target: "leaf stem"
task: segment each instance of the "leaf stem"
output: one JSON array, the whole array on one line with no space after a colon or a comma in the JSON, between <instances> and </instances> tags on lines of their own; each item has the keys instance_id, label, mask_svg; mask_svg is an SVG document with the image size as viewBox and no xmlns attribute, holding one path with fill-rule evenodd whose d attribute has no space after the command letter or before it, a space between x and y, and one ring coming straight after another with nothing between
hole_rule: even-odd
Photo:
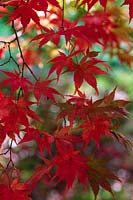
<instances>
[{"instance_id":1,"label":"leaf stem","mask_svg":"<svg viewBox=\"0 0 133 200\"><path fill-rule=\"evenodd\" d=\"M11 143L9 147L9 160L7 164L6 169L9 167L10 163L11 163L14 168L14 164L12 158L12 146L13 140L11 140Z\"/></svg>"},{"instance_id":2,"label":"leaf stem","mask_svg":"<svg viewBox=\"0 0 133 200\"><path fill-rule=\"evenodd\" d=\"M36 81L38 80L38 79L34 73L30 68L26 62L25 61L21 47L18 35L14 25L14 21L12 21L12 27L14 31L16 38L16 39L18 46L20 54L20 58L21 57L23 62L22 69L21 74L22 72L22 78L24 75L24 67L26 66L29 71Z\"/></svg>"}]
</instances>

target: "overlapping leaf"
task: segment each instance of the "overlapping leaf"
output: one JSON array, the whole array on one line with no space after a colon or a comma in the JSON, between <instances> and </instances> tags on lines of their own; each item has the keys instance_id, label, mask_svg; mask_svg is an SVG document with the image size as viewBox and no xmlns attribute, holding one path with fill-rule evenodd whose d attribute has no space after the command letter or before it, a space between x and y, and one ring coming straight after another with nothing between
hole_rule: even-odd
<instances>
[{"instance_id":1,"label":"overlapping leaf","mask_svg":"<svg viewBox=\"0 0 133 200\"><path fill-rule=\"evenodd\" d=\"M39 148L41 154L43 153L44 149L47 149L50 154L51 152L51 145L54 141L54 137L48 133L34 128L30 128L22 130L25 132L24 138L19 142L21 143L28 142L32 140L36 140L35 141L37 144Z\"/></svg>"},{"instance_id":2,"label":"overlapping leaf","mask_svg":"<svg viewBox=\"0 0 133 200\"><path fill-rule=\"evenodd\" d=\"M31 200L30 196L31 194L31 187L30 189L29 185L27 185L24 183L19 183L17 178L13 180L11 184L11 185L0 184L0 195L3 200L9 200L10 197L10 199L19 200Z\"/></svg>"},{"instance_id":3,"label":"overlapping leaf","mask_svg":"<svg viewBox=\"0 0 133 200\"><path fill-rule=\"evenodd\" d=\"M58 45L60 38L60 32L56 32L52 29L49 29L45 27L45 28L42 29L46 32L41 34L40 34L36 36L32 39L32 41L39 40L40 40L39 47L40 48L45 45L45 44L51 40L55 43L54 44Z\"/></svg>"},{"instance_id":4,"label":"overlapping leaf","mask_svg":"<svg viewBox=\"0 0 133 200\"><path fill-rule=\"evenodd\" d=\"M3 116L0 120L0 121L3 125L3 134L9 134L7 135L15 141L15 135L16 133L19 137L20 130L20 126L23 126L28 128L30 124L29 119L30 118L41 123L42 123L39 118L34 111L33 111L28 107L33 104L33 102L27 101L26 102L24 98L20 98L17 102L15 101L14 103L14 99L11 99L7 105L8 112L7 112L6 116Z\"/></svg>"},{"instance_id":5,"label":"overlapping leaf","mask_svg":"<svg viewBox=\"0 0 133 200\"><path fill-rule=\"evenodd\" d=\"M82 84L84 80L95 89L98 94L98 91L96 77L95 78L96 75L105 74L105 75L109 74L98 67L97 68L97 64L103 64L104 66L104 62L100 60L95 59L87 60L87 58L88 56L84 57L82 58L84 59L81 59L80 63L73 66L74 70L74 77L75 91L78 91Z\"/></svg>"},{"instance_id":6,"label":"overlapping leaf","mask_svg":"<svg viewBox=\"0 0 133 200\"><path fill-rule=\"evenodd\" d=\"M59 8L60 8L59 3L55 0L45 0L47 1L39 0L33 0L27 1L21 0L11 0L7 2L6 1L6 5L10 6L14 6L15 8L11 13L8 22L10 22L17 19L20 19L21 23L23 27L24 32L25 30L25 29L30 22L31 18L37 25L41 26L40 23L40 19L36 11L44 11L44 13L46 13L48 8L48 5L49 3Z\"/></svg>"},{"instance_id":7,"label":"overlapping leaf","mask_svg":"<svg viewBox=\"0 0 133 200\"><path fill-rule=\"evenodd\" d=\"M54 101L56 101L54 95L58 95L62 96L57 90L51 87L49 87L49 84L54 80L49 80L47 79L41 82L42 81L36 81L34 88L34 94L37 100L38 101L39 101L42 95L43 95Z\"/></svg>"},{"instance_id":8,"label":"overlapping leaf","mask_svg":"<svg viewBox=\"0 0 133 200\"><path fill-rule=\"evenodd\" d=\"M54 63L50 69L49 72L48 76L49 76L55 71L56 71L57 77L58 80L62 72L64 67L66 66L70 69L72 68L73 62L71 53L69 56L66 56L63 52L59 52L60 55L50 60L49 62L53 62Z\"/></svg>"},{"instance_id":9,"label":"overlapping leaf","mask_svg":"<svg viewBox=\"0 0 133 200\"><path fill-rule=\"evenodd\" d=\"M122 100L116 100L114 99L115 95L116 87L111 93L104 97L93 102L92 99L86 99L85 95L83 93L80 97L72 96L66 103L60 104L59 105L59 106L61 110L59 114L58 115L57 119L64 118L68 119L70 123L71 127L72 126L78 121L79 125L78 124L77 129L82 130L82 139L85 144L88 144L91 140L95 141L98 147L100 146L100 140L101 136L112 136L111 130L117 130L119 126L119 119L127 116L127 112L123 107L128 104L128 101ZM114 120L115 118L115 122L114 124Z\"/></svg>"},{"instance_id":10,"label":"overlapping leaf","mask_svg":"<svg viewBox=\"0 0 133 200\"><path fill-rule=\"evenodd\" d=\"M107 136L111 136L110 131L112 128L113 127L112 124L111 120L106 117L106 118L101 117L97 116L95 116L95 117L87 121L86 121L78 127L83 129L82 135L83 141L84 142L87 144L93 139L96 142L98 149L100 145L100 139L101 135Z\"/></svg>"},{"instance_id":11,"label":"overlapping leaf","mask_svg":"<svg viewBox=\"0 0 133 200\"><path fill-rule=\"evenodd\" d=\"M105 75L109 74L105 71L104 71L97 66L99 64L105 66L106 69L110 69L109 68L106 63L99 59L95 59L95 58L88 59L89 55L89 54L82 58L79 64L74 63L72 59L73 56L79 53L80 52L76 52L67 56L63 53L60 52L60 55L50 61L55 62L51 68L49 72L49 75L55 71L56 71L57 75L57 77L58 79L65 65L68 68L63 72L74 72L73 80L74 80L75 87L75 91L77 91L78 92L83 82L84 81L85 81L95 89L98 94L98 91L96 79L95 75L105 74Z\"/></svg>"},{"instance_id":12,"label":"overlapping leaf","mask_svg":"<svg viewBox=\"0 0 133 200\"><path fill-rule=\"evenodd\" d=\"M69 142L71 143L72 142L77 142L81 141L81 137L73 135L72 136L71 130L71 126L66 126L64 127L59 130L57 129L54 134L55 140L59 142L59 143L64 142L70 143Z\"/></svg>"},{"instance_id":13,"label":"overlapping leaf","mask_svg":"<svg viewBox=\"0 0 133 200\"><path fill-rule=\"evenodd\" d=\"M33 85L32 84L27 78L23 77L16 71L14 73L12 72L8 72L0 70L2 72L8 76L10 78L7 78L0 83L1 88L2 87L8 85L8 84L11 85L12 92L14 92L18 89L22 88L24 92L28 92L29 88L29 86Z\"/></svg>"},{"instance_id":14,"label":"overlapping leaf","mask_svg":"<svg viewBox=\"0 0 133 200\"><path fill-rule=\"evenodd\" d=\"M101 186L103 188L112 194L113 197L113 192L111 186L109 182L112 178L112 180L117 180L119 181L118 177L106 167L106 163L107 161L103 159L96 159L92 154L89 158L88 164L89 166L88 174L89 172L89 178L90 184L94 193L95 197L95 200L96 200L98 193L100 189Z\"/></svg>"},{"instance_id":15,"label":"overlapping leaf","mask_svg":"<svg viewBox=\"0 0 133 200\"><path fill-rule=\"evenodd\" d=\"M73 184L76 177L77 177L79 182L80 182L86 187L87 182L86 182L88 177L87 170L88 169L87 162L87 158L84 156L80 155L80 153L79 151L75 151L72 146L67 146L70 148L67 148L62 145L61 149L59 146L58 151L58 155L55 156L53 160L53 165L56 166L57 166L56 172L54 176L57 180L57 184L58 183L65 180L67 189L71 188Z\"/></svg>"}]
</instances>

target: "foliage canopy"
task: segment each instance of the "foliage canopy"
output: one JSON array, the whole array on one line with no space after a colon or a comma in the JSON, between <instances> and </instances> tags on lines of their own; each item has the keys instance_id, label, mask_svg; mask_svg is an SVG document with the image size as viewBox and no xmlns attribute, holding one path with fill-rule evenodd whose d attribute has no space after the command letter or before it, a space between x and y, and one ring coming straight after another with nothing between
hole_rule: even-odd
<instances>
[{"instance_id":1,"label":"foliage canopy","mask_svg":"<svg viewBox=\"0 0 133 200\"><path fill-rule=\"evenodd\" d=\"M117 56L121 63L126 63L130 68L132 63L131 46L131 42L133 35L133 29L129 25L133 17L133 5L131 0L126 0L120 3L116 0L84 0L70 1L46 0L0 0L0 16L1 20L5 25L10 27L10 36L1 38L0 43L0 71L2 79L0 83L0 98L1 102L0 109L0 139L1 155L7 157L8 160L6 164L0 164L1 171L0 176L0 195L3 200L13 199L14 200L32 200L32 190L40 181L47 187L55 187L56 185L63 184L63 191L67 192L71 188L76 184L81 183L85 189L90 185L96 200L100 187L102 187L113 195L112 189L110 185L110 180L120 180L107 166L109 161L100 157L93 152L92 143L95 147L95 151L100 149L100 142L102 137L112 138L117 140L123 145L127 147L131 145L130 141L119 132L120 120L127 117L127 112L125 107L129 102L125 100L115 100L116 87L103 97L99 97L100 91L98 87L97 80L97 76L109 76L111 68L104 59L99 58L99 52L96 47L100 48L102 53L108 52L111 57ZM40 165L36 167L33 174L26 180L22 181L21 171L17 165L17 161L13 159L14 143L19 150L23 150L23 147L31 141L35 141L39 153ZM83 87L85 83L93 88L95 99L87 96ZM68 93L67 89L63 89L63 85L65 81L72 85L72 91ZM42 108L48 106L50 108L46 116ZM129 19L127 15L125 5L129 6ZM3 147L4 143L9 138L9 146ZM47 118L49 115L51 119Z\"/></svg>"}]
</instances>

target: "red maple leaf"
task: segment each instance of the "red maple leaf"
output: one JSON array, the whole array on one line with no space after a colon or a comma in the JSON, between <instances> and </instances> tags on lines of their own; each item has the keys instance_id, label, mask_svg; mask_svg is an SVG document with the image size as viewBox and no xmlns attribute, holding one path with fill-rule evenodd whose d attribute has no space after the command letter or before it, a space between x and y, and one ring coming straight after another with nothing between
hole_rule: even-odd
<instances>
[{"instance_id":1,"label":"red maple leaf","mask_svg":"<svg viewBox=\"0 0 133 200\"><path fill-rule=\"evenodd\" d=\"M29 117L37 121L42 122L40 120L34 111L33 111L28 107L34 104L34 102L28 101L23 97L22 97L16 102L14 102L14 109L13 107L14 111L15 114L15 109L18 113L19 116L19 112L24 114L24 115Z\"/></svg>"},{"instance_id":2,"label":"red maple leaf","mask_svg":"<svg viewBox=\"0 0 133 200\"><path fill-rule=\"evenodd\" d=\"M111 136L111 130L115 129L119 127L119 119L122 117L126 117L127 115L126 109L122 108L130 102L123 100L114 100L115 93L116 87L111 93L103 98L97 100L93 102L92 99L87 99L85 95L86 94L79 93L80 96L69 96L71 97L67 102L63 103L57 104L60 108L61 110L57 117L57 119L65 118L70 122L70 126L73 126L77 121L80 125L76 128L82 130L82 138L84 143L87 144L93 139L96 143L99 148L100 143L100 139L102 135L105 136ZM114 120L115 118L115 122L114 124Z\"/></svg>"},{"instance_id":3,"label":"red maple leaf","mask_svg":"<svg viewBox=\"0 0 133 200\"><path fill-rule=\"evenodd\" d=\"M50 154L51 152L51 148L50 148L52 143L54 142L54 137L48 133L34 128L27 128L29 129L25 129L22 131L26 132L23 139L21 140L19 144L26 142L28 142L32 140L35 140L39 148L41 154L43 153L44 149L47 149Z\"/></svg>"},{"instance_id":4,"label":"red maple leaf","mask_svg":"<svg viewBox=\"0 0 133 200\"><path fill-rule=\"evenodd\" d=\"M81 182L86 188L86 182L88 177L87 170L88 169L87 162L87 158L81 155L80 156L80 151L75 151L71 145L65 146L58 143L57 149L59 154L55 156L53 160L52 159L53 165L53 166L57 166L57 169L55 174L53 178L57 179L56 183L58 183L65 180L67 189L71 188L73 184L75 179L78 178L79 182Z\"/></svg>"},{"instance_id":5,"label":"red maple leaf","mask_svg":"<svg viewBox=\"0 0 133 200\"><path fill-rule=\"evenodd\" d=\"M8 199L17 200L33 200L30 197L31 192L31 188L29 187L30 186L24 183L20 183L18 182L18 178L17 178L13 180L11 184L11 185L0 184L0 196L2 199L3 200L10 200Z\"/></svg>"},{"instance_id":6,"label":"red maple leaf","mask_svg":"<svg viewBox=\"0 0 133 200\"><path fill-rule=\"evenodd\" d=\"M94 59L94 58L90 60L87 60L88 55L84 57L81 60L79 64L74 64L73 68L74 74L75 91L79 91L79 89L81 86L84 80L95 89L98 94L97 82L96 81L96 77L94 76L98 75L103 74L107 75L108 73L104 71L95 65L100 64L101 64L105 66L107 65L102 61L98 59Z\"/></svg>"},{"instance_id":7,"label":"red maple leaf","mask_svg":"<svg viewBox=\"0 0 133 200\"><path fill-rule=\"evenodd\" d=\"M36 12L32 6L32 1L16 0L11 1L7 2L7 5L11 6L15 6L16 8L11 12L10 17L8 21L8 22L12 22L12 21L20 18L21 23L23 27L24 32L25 30L25 29L29 23L31 19L37 24L40 26L40 20Z\"/></svg>"},{"instance_id":8,"label":"red maple leaf","mask_svg":"<svg viewBox=\"0 0 133 200\"><path fill-rule=\"evenodd\" d=\"M72 126L76 118L76 115L75 106L71 104L71 103L67 101L68 102L62 103L58 103L57 105L60 109L61 110L57 116L56 121L57 119L57 121L61 119L65 119L67 116L68 118L69 123L70 121L70 126Z\"/></svg>"},{"instance_id":9,"label":"red maple leaf","mask_svg":"<svg viewBox=\"0 0 133 200\"><path fill-rule=\"evenodd\" d=\"M14 99L10 100L9 104L7 105L8 107L8 112L6 116L3 116L3 117L0 121L4 125L3 130L4 134L9 134L7 135L15 141L15 133L19 136L20 129L20 125L25 127L29 127L29 117L38 122L42 123L38 117L35 112L30 109L29 106L33 104L33 102L27 101L23 98L20 98L17 102Z\"/></svg>"},{"instance_id":10,"label":"red maple leaf","mask_svg":"<svg viewBox=\"0 0 133 200\"><path fill-rule=\"evenodd\" d=\"M86 98L85 94L83 94L80 92L77 93L81 95L79 96L69 95L70 98L66 101L67 102L57 104L57 105L60 109L61 110L58 115L57 118L57 120L59 120L63 118L63 119L67 118L70 123L71 128L72 127L76 121L77 117L79 119L80 117L83 121L83 119L86 119L88 112L88 107L91 108L93 108L92 103L92 99L86 99Z\"/></svg>"},{"instance_id":11,"label":"red maple leaf","mask_svg":"<svg viewBox=\"0 0 133 200\"><path fill-rule=\"evenodd\" d=\"M77 142L81 141L81 137L73 135L71 132L71 128L72 130L71 126L66 126L60 129L61 130L58 129L55 131L54 136L57 142L58 140L59 143L64 142L68 142L66 143L71 142L69 143L73 142Z\"/></svg>"},{"instance_id":12,"label":"red maple leaf","mask_svg":"<svg viewBox=\"0 0 133 200\"><path fill-rule=\"evenodd\" d=\"M64 53L60 52L60 55L50 61L55 62L51 68L48 76L56 70L57 75L57 79L58 79L65 65L68 68L62 73L70 72L74 72L74 77L73 77L75 85L75 91L77 91L78 92L84 80L95 89L98 94L98 91L96 79L95 77L96 75L105 74L109 74L98 67L96 66L99 64L103 65L107 69L109 69L109 66L103 61L99 59L92 58L89 60L88 61L89 54L82 58L79 64L74 63L72 59L73 56L79 53L79 51L78 51L71 54L68 56L67 57ZM66 61L64 64L64 60Z\"/></svg>"},{"instance_id":13,"label":"red maple leaf","mask_svg":"<svg viewBox=\"0 0 133 200\"><path fill-rule=\"evenodd\" d=\"M12 101L10 97L5 97L5 96L0 90L0 103L1 101L0 108L0 123L1 121L0 128L0 148L2 144L3 143L5 138L6 138L6 133L7 135L6 129L5 131L6 127L5 124L2 123L5 122L5 118L6 120L8 116L10 111L9 109L12 104Z\"/></svg>"},{"instance_id":14,"label":"red maple leaf","mask_svg":"<svg viewBox=\"0 0 133 200\"><path fill-rule=\"evenodd\" d=\"M50 69L49 72L48 77L55 71L56 71L57 77L58 80L60 76L64 67L66 66L70 69L69 70L72 68L73 62L72 58L73 54L71 54L67 56L62 52L59 52L60 55L54 58L49 61L50 63L53 62L54 62L54 63Z\"/></svg>"},{"instance_id":15,"label":"red maple leaf","mask_svg":"<svg viewBox=\"0 0 133 200\"><path fill-rule=\"evenodd\" d=\"M2 72L8 76L10 78L7 78L0 83L1 88L2 87L8 85L8 84L11 85L12 92L14 92L18 89L22 88L24 92L27 92L29 88L29 86L33 85L32 84L27 78L23 77L21 77L21 76L16 70L13 74L13 72L8 72L1 70L0 71Z\"/></svg>"},{"instance_id":16,"label":"red maple leaf","mask_svg":"<svg viewBox=\"0 0 133 200\"><path fill-rule=\"evenodd\" d=\"M83 41L83 43L85 43L89 45L87 46L91 46L91 44L97 42L101 44L100 38L99 37L99 33L101 36L101 28L99 31L98 27L96 31L96 29L92 24L91 28L90 26L82 25L81 26L77 25L77 21L76 23L70 23L70 27L65 27L65 24L63 30L58 28L56 32L52 29L43 28L45 32L46 33L40 34L34 37L31 41L38 40L40 39L39 47L41 47L46 44L49 40L51 40L57 45L58 45L60 38L63 34L65 37L66 43L68 43L69 42L71 38L79 39ZM80 51L82 51L81 49Z\"/></svg>"},{"instance_id":17,"label":"red maple leaf","mask_svg":"<svg viewBox=\"0 0 133 200\"><path fill-rule=\"evenodd\" d=\"M51 87L49 87L49 84L54 80L49 80L47 79L41 82L39 81L36 81L34 88L34 93L35 97L37 100L38 101L39 101L42 95L43 95L53 100L54 102L55 100L55 99L54 95L58 95L62 96L57 90Z\"/></svg>"},{"instance_id":18,"label":"red maple leaf","mask_svg":"<svg viewBox=\"0 0 133 200\"><path fill-rule=\"evenodd\" d=\"M82 137L84 142L87 144L88 144L93 138L96 143L98 148L99 148L100 144L100 139L101 135L108 136L110 136L111 135L110 130L112 129L112 125L111 120L106 117L106 118L95 116L94 118L87 121L86 121L79 126L79 128L83 128L84 129L82 133Z\"/></svg>"},{"instance_id":19,"label":"red maple leaf","mask_svg":"<svg viewBox=\"0 0 133 200\"><path fill-rule=\"evenodd\" d=\"M23 0L11 0L6 2L6 5L11 6L15 6L15 8L11 13L8 22L10 22L12 21L20 18L21 23L23 27L24 32L25 30L25 29L30 22L31 18L37 25L41 26L40 23L40 19L36 11L44 11L45 15L46 14L48 6L49 3L59 8L60 8L59 3L55 0L45 0L47 1L39 0L31 0L27 1Z\"/></svg>"},{"instance_id":20,"label":"red maple leaf","mask_svg":"<svg viewBox=\"0 0 133 200\"><path fill-rule=\"evenodd\" d=\"M55 43L54 44L58 45L60 38L60 32L56 32L52 29L49 29L45 27L41 28L43 29L44 33L38 35L34 37L31 41L37 40L41 40L39 44L39 48L40 48L44 45L51 40Z\"/></svg>"}]
</instances>

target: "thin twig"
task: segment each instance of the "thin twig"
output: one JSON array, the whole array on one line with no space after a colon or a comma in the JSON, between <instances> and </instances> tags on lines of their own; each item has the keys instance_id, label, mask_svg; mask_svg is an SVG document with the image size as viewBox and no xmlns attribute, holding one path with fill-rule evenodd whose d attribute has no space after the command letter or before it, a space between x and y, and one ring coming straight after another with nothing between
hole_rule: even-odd
<instances>
[{"instance_id":1,"label":"thin twig","mask_svg":"<svg viewBox=\"0 0 133 200\"><path fill-rule=\"evenodd\" d=\"M0 65L1 66L2 66L10 62L11 59L10 56L8 60L1 64Z\"/></svg>"},{"instance_id":2,"label":"thin twig","mask_svg":"<svg viewBox=\"0 0 133 200\"><path fill-rule=\"evenodd\" d=\"M19 73L20 72L21 73L20 67L19 66L15 59L13 57L11 51L10 45L11 43L8 45L10 60L11 58L16 65L17 65Z\"/></svg>"},{"instance_id":3,"label":"thin twig","mask_svg":"<svg viewBox=\"0 0 133 200\"><path fill-rule=\"evenodd\" d=\"M9 162L7 164L6 169L9 167L10 163L11 163L14 168L14 164L12 158L12 146L13 140L11 140L11 143L9 147Z\"/></svg>"},{"instance_id":4,"label":"thin twig","mask_svg":"<svg viewBox=\"0 0 133 200\"><path fill-rule=\"evenodd\" d=\"M25 63L24 58L20 44L18 35L14 25L14 21L12 21L12 27L14 31L16 38L17 43L20 54L21 57L23 61L22 69L21 74L22 72L22 76L23 78L24 68L24 61Z\"/></svg>"},{"instance_id":5,"label":"thin twig","mask_svg":"<svg viewBox=\"0 0 133 200\"><path fill-rule=\"evenodd\" d=\"M8 44L8 48L9 56L8 60L4 62L1 64L0 65L1 66L2 66L10 62L11 59L17 66L18 68L18 70L21 74L21 71L19 65L16 61L12 55L11 50L11 46L10 48L11 43L15 42L16 39L11 40L13 41L8 42L4 41L0 41L0 43L4 43L4 46ZM4 48L4 47L3 46L3 48Z\"/></svg>"},{"instance_id":6,"label":"thin twig","mask_svg":"<svg viewBox=\"0 0 133 200\"><path fill-rule=\"evenodd\" d=\"M31 69L30 68L27 63L24 62L24 64L30 72L36 81L38 81L38 79Z\"/></svg>"},{"instance_id":7,"label":"thin twig","mask_svg":"<svg viewBox=\"0 0 133 200\"><path fill-rule=\"evenodd\" d=\"M2 155L6 155L9 151L10 149L11 148L7 149L8 150L2 153L0 153L0 157Z\"/></svg>"},{"instance_id":8,"label":"thin twig","mask_svg":"<svg viewBox=\"0 0 133 200\"><path fill-rule=\"evenodd\" d=\"M24 66L26 66L36 81L38 80L38 79L34 73L33 72L25 61L21 47L19 40L19 38L16 30L14 26L14 20L12 23L12 27L14 31L16 38L16 39L18 46L21 58L22 58L23 63L22 68L22 73L21 71L22 75L23 78L24 75Z\"/></svg>"}]
</instances>

